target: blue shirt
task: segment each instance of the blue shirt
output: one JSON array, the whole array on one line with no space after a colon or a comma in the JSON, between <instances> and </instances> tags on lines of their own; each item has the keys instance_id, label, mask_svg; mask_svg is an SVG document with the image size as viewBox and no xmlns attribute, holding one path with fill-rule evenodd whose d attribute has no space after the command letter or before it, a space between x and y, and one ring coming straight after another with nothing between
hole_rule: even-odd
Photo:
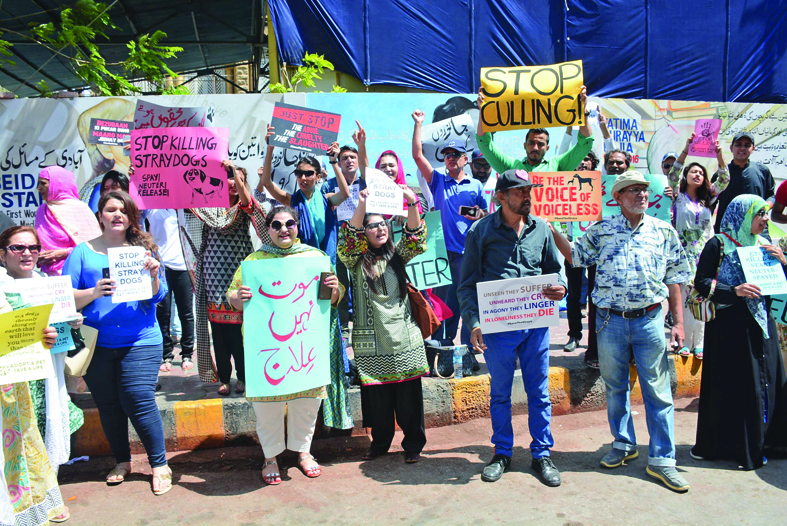
<instances>
[{"instance_id":1,"label":"blue shirt","mask_svg":"<svg viewBox=\"0 0 787 526\"><path fill-rule=\"evenodd\" d=\"M472 207L476 206L487 211L487 205L484 195L483 184L478 180L467 176L459 183L449 175L440 173L435 170L432 174L432 179L429 188L433 196L435 209L440 211L446 250L461 254L465 252L465 240L468 229L472 226L475 221L469 220L459 214L459 206L466 206Z\"/></svg>"},{"instance_id":2,"label":"blue shirt","mask_svg":"<svg viewBox=\"0 0 787 526\"><path fill-rule=\"evenodd\" d=\"M135 301L113 304L111 296L103 296L90 302L82 311L85 324L98 330L97 346L111 348L152 345L160 345L164 342L156 317L156 304L164 298L168 290L162 265L159 270L160 287L158 292L148 301ZM88 247L86 243L79 243L65 261L62 275L70 275L73 288L81 290L94 287L98 281L103 278L103 269L109 267L108 256L94 251Z\"/></svg>"}]
</instances>

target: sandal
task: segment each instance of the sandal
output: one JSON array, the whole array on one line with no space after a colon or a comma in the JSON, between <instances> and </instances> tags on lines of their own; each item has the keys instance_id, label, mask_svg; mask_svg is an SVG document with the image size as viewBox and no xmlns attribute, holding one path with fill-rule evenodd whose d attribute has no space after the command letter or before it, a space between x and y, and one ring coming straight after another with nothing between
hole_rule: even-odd
<instances>
[{"instance_id":1,"label":"sandal","mask_svg":"<svg viewBox=\"0 0 787 526\"><path fill-rule=\"evenodd\" d=\"M598 360L589 360L585 362L588 368L595 369L593 370L598 370L600 369L600 365Z\"/></svg>"},{"instance_id":2,"label":"sandal","mask_svg":"<svg viewBox=\"0 0 787 526\"><path fill-rule=\"evenodd\" d=\"M274 460L265 461L262 472L262 477L264 482L268 485L277 485L281 484L280 474L278 471L277 459L272 459ZM276 465L276 471L270 472L267 475L265 472L265 468L272 465Z\"/></svg>"},{"instance_id":3,"label":"sandal","mask_svg":"<svg viewBox=\"0 0 787 526\"><path fill-rule=\"evenodd\" d=\"M159 496L163 495L170 491L173 487L172 480L172 471L168 467L168 472L161 474L153 476L153 481L152 487L154 495ZM155 490L156 485L155 482L158 481L159 490ZM162 488L162 485L166 485Z\"/></svg>"},{"instance_id":4,"label":"sandal","mask_svg":"<svg viewBox=\"0 0 787 526\"><path fill-rule=\"evenodd\" d=\"M110 472L107 476L106 483L109 485L118 485L124 482L125 478L130 472L130 468L131 467L127 468L120 464L117 464ZM116 480L110 480L110 478L114 478Z\"/></svg>"},{"instance_id":5,"label":"sandal","mask_svg":"<svg viewBox=\"0 0 787 526\"><path fill-rule=\"evenodd\" d=\"M172 367L172 361L171 359L167 359L162 362L162 363L159 368L160 372L170 372Z\"/></svg>"},{"instance_id":6,"label":"sandal","mask_svg":"<svg viewBox=\"0 0 787 526\"><path fill-rule=\"evenodd\" d=\"M182 357L182 359L181 366L182 370L187 371L193 369L194 365L192 359L189 357Z\"/></svg>"},{"instance_id":7,"label":"sandal","mask_svg":"<svg viewBox=\"0 0 787 526\"><path fill-rule=\"evenodd\" d=\"M687 357L691 355L691 353L690 349L686 347L682 347L678 352L677 350L677 354L682 357Z\"/></svg>"},{"instance_id":8,"label":"sandal","mask_svg":"<svg viewBox=\"0 0 787 526\"><path fill-rule=\"evenodd\" d=\"M68 507L65 507L65 511L61 514L55 517L50 518L49 521L53 523L62 523L67 521L70 517L70 511Z\"/></svg>"},{"instance_id":9,"label":"sandal","mask_svg":"<svg viewBox=\"0 0 787 526\"><path fill-rule=\"evenodd\" d=\"M316 462L313 456L309 455L301 458L299 458L299 465L304 474L309 478L316 478L320 476L322 472L321 468ZM307 467L303 465L304 461L310 461L315 463L311 467Z\"/></svg>"},{"instance_id":10,"label":"sandal","mask_svg":"<svg viewBox=\"0 0 787 526\"><path fill-rule=\"evenodd\" d=\"M217 392L219 395L224 396L229 396L230 394L230 384L228 383L222 383Z\"/></svg>"},{"instance_id":11,"label":"sandal","mask_svg":"<svg viewBox=\"0 0 787 526\"><path fill-rule=\"evenodd\" d=\"M701 360L703 359L703 348L695 348L693 351L693 353L696 359Z\"/></svg>"},{"instance_id":12,"label":"sandal","mask_svg":"<svg viewBox=\"0 0 787 526\"><path fill-rule=\"evenodd\" d=\"M235 392L239 394L243 394L245 391L245 382L239 380L236 384Z\"/></svg>"}]
</instances>

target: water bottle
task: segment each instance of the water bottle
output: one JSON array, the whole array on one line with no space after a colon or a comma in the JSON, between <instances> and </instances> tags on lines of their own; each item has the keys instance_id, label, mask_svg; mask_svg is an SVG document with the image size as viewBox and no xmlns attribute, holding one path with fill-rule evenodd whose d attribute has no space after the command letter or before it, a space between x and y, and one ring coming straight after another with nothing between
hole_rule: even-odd
<instances>
[{"instance_id":1,"label":"water bottle","mask_svg":"<svg viewBox=\"0 0 787 526\"><path fill-rule=\"evenodd\" d=\"M454 379L463 379L463 355L461 346L454 346L453 351Z\"/></svg>"}]
</instances>

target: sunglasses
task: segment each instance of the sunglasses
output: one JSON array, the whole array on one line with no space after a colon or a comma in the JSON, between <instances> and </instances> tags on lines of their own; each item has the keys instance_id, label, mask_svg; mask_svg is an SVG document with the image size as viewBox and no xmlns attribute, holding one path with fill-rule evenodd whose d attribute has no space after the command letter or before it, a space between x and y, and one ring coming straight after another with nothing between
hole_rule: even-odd
<instances>
[{"instance_id":1,"label":"sunglasses","mask_svg":"<svg viewBox=\"0 0 787 526\"><path fill-rule=\"evenodd\" d=\"M673 165L672 163L665 163L662 165L663 169L671 169Z\"/></svg>"},{"instance_id":2,"label":"sunglasses","mask_svg":"<svg viewBox=\"0 0 787 526\"><path fill-rule=\"evenodd\" d=\"M368 230L375 230L386 227L386 222L384 221L378 221L380 222L370 223L368 224L364 227Z\"/></svg>"},{"instance_id":3,"label":"sunglasses","mask_svg":"<svg viewBox=\"0 0 787 526\"><path fill-rule=\"evenodd\" d=\"M280 231L283 225L289 230L293 230L296 226L297 222L293 219L289 219L283 224L281 221L275 220L271 222L271 228L276 231Z\"/></svg>"},{"instance_id":4,"label":"sunglasses","mask_svg":"<svg viewBox=\"0 0 787 526\"><path fill-rule=\"evenodd\" d=\"M449 152L445 154L445 159L459 159L463 154L459 152L453 151L455 152Z\"/></svg>"},{"instance_id":5,"label":"sunglasses","mask_svg":"<svg viewBox=\"0 0 787 526\"><path fill-rule=\"evenodd\" d=\"M6 247L6 251L7 250L15 254L24 254L25 250L29 250L31 254L37 254L41 251L42 245L38 244L31 245L15 244Z\"/></svg>"},{"instance_id":6,"label":"sunglasses","mask_svg":"<svg viewBox=\"0 0 787 526\"><path fill-rule=\"evenodd\" d=\"M316 174L314 173L317 173L313 170L296 170L293 172L296 178L306 177L310 177Z\"/></svg>"}]
</instances>

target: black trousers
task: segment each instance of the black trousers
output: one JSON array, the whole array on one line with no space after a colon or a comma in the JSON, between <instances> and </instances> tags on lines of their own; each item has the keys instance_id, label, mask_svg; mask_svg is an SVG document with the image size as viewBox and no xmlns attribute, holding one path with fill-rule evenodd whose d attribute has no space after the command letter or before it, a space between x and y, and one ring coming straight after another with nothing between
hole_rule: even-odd
<instances>
[{"instance_id":1,"label":"black trousers","mask_svg":"<svg viewBox=\"0 0 787 526\"><path fill-rule=\"evenodd\" d=\"M585 269L584 267L572 267L566 259L565 264L565 271L567 279L567 316L569 328L568 336L581 341L583 327L581 313L582 306L581 301L582 282Z\"/></svg>"},{"instance_id":2,"label":"black trousers","mask_svg":"<svg viewBox=\"0 0 787 526\"><path fill-rule=\"evenodd\" d=\"M193 354L195 335L195 326L193 292L190 278L187 271L174 270L165 267L165 274L169 291L162 301L157 305L156 315L163 337L163 360L174 359L173 344L170 327L171 323L171 308L173 294L178 310L178 316L182 326L181 349L180 356L191 358Z\"/></svg>"},{"instance_id":3,"label":"black trousers","mask_svg":"<svg viewBox=\"0 0 787 526\"><path fill-rule=\"evenodd\" d=\"M377 452L383 453L388 451L394 437L396 423L404 431L404 437L401 445L407 453L420 453L426 443L423 402L422 384L421 379L416 379L402 382L378 385L361 386L361 397L363 420L363 426L371 428L372 432L372 441L371 448Z\"/></svg>"},{"instance_id":4,"label":"black trousers","mask_svg":"<svg viewBox=\"0 0 787 526\"><path fill-rule=\"evenodd\" d=\"M245 370L243 344L242 329L242 324L224 324L211 321L210 323L218 376L221 383L229 383L231 378L232 370L232 365L231 358L234 359L238 381L245 382Z\"/></svg>"},{"instance_id":5,"label":"black trousers","mask_svg":"<svg viewBox=\"0 0 787 526\"><path fill-rule=\"evenodd\" d=\"M596 266L587 267L588 277L588 339L587 348L584 359L585 362L598 360L598 350L596 334L596 311L597 309L591 298L591 293L595 285Z\"/></svg>"},{"instance_id":6,"label":"black trousers","mask_svg":"<svg viewBox=\"0 0 787 526\"><path fill-rule=\"evenodd\" d=\"M345 338L349 338L349 323L351 318L350 305L351 290L350 289L351 284L348 270L342 261L337 256L336 265L336 271L337 277L341 285L345 287L345 294L337 306L342 334Z\"/></svg>"}]
</instances>

